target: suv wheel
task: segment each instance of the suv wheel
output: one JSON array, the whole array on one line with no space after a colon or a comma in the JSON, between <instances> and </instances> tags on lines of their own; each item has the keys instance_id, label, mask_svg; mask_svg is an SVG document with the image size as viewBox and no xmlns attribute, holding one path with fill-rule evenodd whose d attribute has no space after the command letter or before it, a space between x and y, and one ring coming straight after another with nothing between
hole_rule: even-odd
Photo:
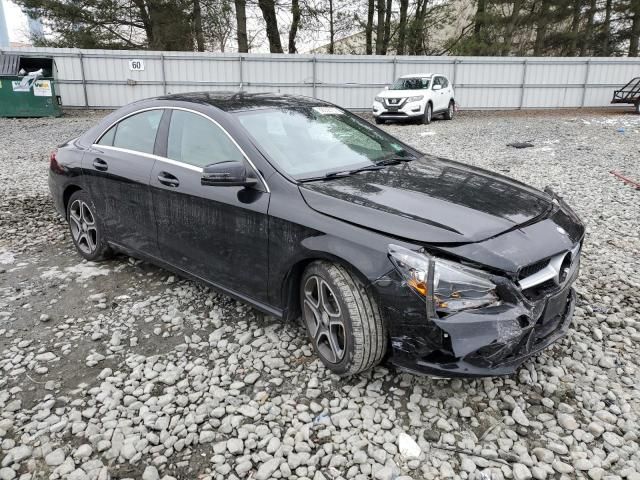
<instances>
[{"instance_id":1,"label":"suv wheel","mask_svg":"<svg viewBox=\"0 0 640 480\"><path fill-rule=\"evenodd\" d=\"M635 108L635 112L636 114L640 114L640 101L638 101L637 103L636 101Z\"/></svg>"},{"instance_id":2,"label":"suv wheel","mask_svg":"<svg viewBox=\"0 0 640 480\"><path fill-rule=\"evenodd\" d=\"M454 116L455 112L455 104L453 100L451 100L445 113L444 118L447 120L452 120Z\"/></svg>"},{"instance_id":3,"label":"suv wheel","mask_svg":"<svg viewBox=\"0 0 640 480\"><path fill-rule=\"evenodd\" d=\"M386 352L387 342L386 329L379 309L375 300L358 279L341 266L324 261L318 261L309 265L302 278L300 294L302 318L315 351L324 365L338 375L352 375L370 369L380 362Z\"/></svg>"},{"instance_id":4,"label":"suv wheel","mask_svg":"<svg viewBox=\"0 0 640 480\"><path fill-rule=\"evenodd\" d=\"M384 124L385 122L384 120L377 117L375 119L375 123L378 125Z\"/></svg>"},{"instance_id":5,"label":"suv wheel","mask_svg":"<svg viewBox=\"0 0 640 480\"><path fill-rule=\"evenodd\" d=\"M424 114L422 123L426 125L430 124L432 120L433 110L432 104L431 103L427 103Z\"/></svg>"},{"instance_id":6,"label":"suv wheel","mask_svg":"<svg viewBox=\"0 0 640 480\"><path fill-rule=\"evenodd\" d=\"M67 207L67 218L69 225L71 236L75 247L82 257L90 261L100 261L110 256L111 251L103 235L103 230L101 222L96 213L95 207L88 194L81 190L72 194Z\"/></svg>"}]
</instances>

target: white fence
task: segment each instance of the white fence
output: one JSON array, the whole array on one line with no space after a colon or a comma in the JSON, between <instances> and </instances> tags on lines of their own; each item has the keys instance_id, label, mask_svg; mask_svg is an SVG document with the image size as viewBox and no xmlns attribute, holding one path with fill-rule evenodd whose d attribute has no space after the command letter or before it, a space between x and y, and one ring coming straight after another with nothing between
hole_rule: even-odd
<instances>
[{"instance_id":1,"label":"white fence","mask_svg":"<svg viewBox=\"0 0 640 480\"><path fill-rule=\"evenodd\" d=\"M640 58L467 57L359 56L265 54L213 54L209 53L59 49L48 48L2 49L0 53L15 53L27 56L53 56L58 72L58 90L64 105L74 107L109 108L117 107L138 99L172 93L207 90L242 90L250 92L279 92L313 96L355 110L370 108L373 96L400 75L423 72L438 72L448 75L456 90L456 99L463 109L563 108L608 105L614 89L626 83L634 76L640 76ZM131 70L130 60L142 60L145 70Z\"/></svg>"}]
</instances>

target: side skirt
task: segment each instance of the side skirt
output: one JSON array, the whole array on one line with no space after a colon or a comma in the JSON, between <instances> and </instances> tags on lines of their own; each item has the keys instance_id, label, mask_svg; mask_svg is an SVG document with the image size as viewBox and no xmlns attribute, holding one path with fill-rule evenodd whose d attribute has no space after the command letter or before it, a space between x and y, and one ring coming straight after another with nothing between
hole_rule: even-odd
<instances>
[{"instance_id":1,"label":"side skirt","mask_svg":"<svg viewBox=\"0 0 640 480\"><path fill-rule=\"evenodd\" d=\"M132 257L147 261L150 263L193 281L197 281L210 287L221 293L248 304L266 314L280 319L284 319L284 311L271 305L256 300L243 294L202 278L153 256L125 247L115 242L109 241L109 245L119 252L123 253Z\"/></svg>"}]
</instances>

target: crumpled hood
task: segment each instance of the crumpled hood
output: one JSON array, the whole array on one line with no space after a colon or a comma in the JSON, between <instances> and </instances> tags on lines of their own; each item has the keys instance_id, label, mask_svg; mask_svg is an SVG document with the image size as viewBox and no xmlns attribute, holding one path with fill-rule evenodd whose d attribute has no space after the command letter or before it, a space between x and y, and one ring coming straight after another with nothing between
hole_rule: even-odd
<instances>
[{"instance_id":1,"label":"crumpled hood","mask_svg":"<svg viewBox=\"0 0 640 480\"><path fill-rule=\"evenodd\" d=\"M552 209L551 198L539 191L503 176L434 157L425 156L420 159L375 171L363 172L349 176L301 184L300 190L307 204L316 211L363 227L416 242L433 243L468 243L481 241L535 220Z\"/></svg>"}]
</instances>

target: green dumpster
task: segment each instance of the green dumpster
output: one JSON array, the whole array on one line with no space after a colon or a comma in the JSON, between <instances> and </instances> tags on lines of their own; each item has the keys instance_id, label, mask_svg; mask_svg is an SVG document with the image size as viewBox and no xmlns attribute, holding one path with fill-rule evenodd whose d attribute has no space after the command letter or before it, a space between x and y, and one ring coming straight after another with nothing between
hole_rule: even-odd
<instances>
[{"instance_id":1,"label":"green dumpster","mask_svg":"<svg viewBox=\"0 0 640 480\"><path fill-rule=\"evenodd\" d=\"M55 71L55 65L52 58L42 57L30 57L13 54L0 54L0 117L34 117L57 116L62 115L60 97L56 94Z\"/></svg>"}]
</instances>

